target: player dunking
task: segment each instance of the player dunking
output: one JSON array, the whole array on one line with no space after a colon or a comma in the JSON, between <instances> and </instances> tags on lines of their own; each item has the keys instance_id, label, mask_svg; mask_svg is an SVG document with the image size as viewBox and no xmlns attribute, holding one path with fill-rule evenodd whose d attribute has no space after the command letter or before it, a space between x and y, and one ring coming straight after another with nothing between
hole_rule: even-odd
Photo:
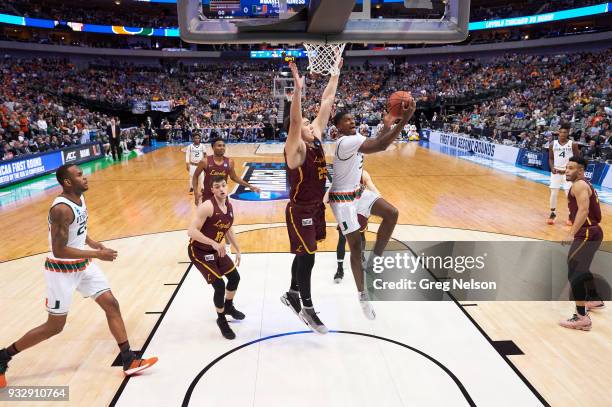
<instances>
[{"instance_id":1,"label":"player dunking","mask_svg":"<svg viewBox=\"0 0 612 407\"><path fill-rule=\"evenodd\" d=\"M401 119L389 113L383 118L384 126L375 138L367 138L356 133L355 120L350 113L341 111L336 114L333 121L339 132L339 136L336 145L333 163L334 175L329 195L330 205L341 230L349 243L351 267L358 291L358 300L367 319L375 319L376 315L370 303L364 285L364 275L361 261L362 253L362 246L359 228L358 214L368 218L371 213L382 218L372 255L368 261L366 270L372 265L376 258L381 256L392 234L398 218L398 210L377 194L365 188L361 183L363 164L363 155L383 151L394 141L411 118L416 110L415 100L411 99L409 103L402 102ZM393 125L399 119L398 124Z\"/></svg>"},{"instance_id":2,"label":"player dunking","mask_svg":"<svg viewBox=\"0 0 612 407\"><path fill-rule=\"evenodd\" d=\"M567 180L565 174L567 165L570 159L575 156L580 156L579 146L569 139L569 133L570 125L564 124L559 131L558 140L556 140L549 146L549 164L551 169L550 192L550 204L551 212L546 222L550 225L554 224L556 217L556 208L559 190L562 186L567 195L571 186L571 182ZM571 227L571 221L567 219L566 224Z\"/></svg>"},{"instance_id":3,"label":"player dunking","mask_svg":"<svg viewBox=\"0 0 612 407\"><path fill-rule=\"evenodd\" d=\"M56 173L56 177L64 192L53 201L48 217L49 227L49 243L51 252L45 262L46 302L48 317L46 322L28 332L9 347L0 350L0 389L6 386L5 372L12 357L29 348L60 333L65 326L74 291L79 291L84 297L94 299L105 312L110 330L118 344L125 374L129 376L148 368L157 362L157 358L139 359L131 349L118 303L112 293L105 275L92 260L96 258L103 261L114 261L117 257L117 252L90 238L87 232L88 213L83 194L88 188L88 183L81 169L73 164L66 164L59 167ZM92 250L85 250L85 245L89 246Z\"/></svg>"},{"instance_id":4,"label":"player dunking","mask_svg":"<svg viewBox=\"0 0 612 407\"><path fill-rule=\"evenodd\" d=\"M223 336L228 339L235 339L235 334L228 324L225 315L230 315L233 319L240 320L244 319L245 315L234 307L233 301L240 280L240 276L236 268L240 263L240 250L232 228L234 219L232 206L227 196L227 187L226 178L221 175L214 175L211 179L211 188L212 198L205 201L198 206L195 217L188 230L188 234L191 239L188 248L188 253L191 260L214 290L213 300L217 313L217 324ZM221 243L226 236L236 251L236 266L232 261ZM223 280L224 275L228 281L226 286Z\"/></svg>"},{"instance_id":5,"label":"player dunking","mask_svg":"<svg viewBox=\"0 0 612 407\"><path fill-rule=\"evenodd\" d=\"M200 163L202 161L206 159L206 154L204 146L201 142L201 136L197 134L193 136L193 143L189 145L186 149L186 168L189 173L189 182L190 192L193 192L194 190L201 191L203 188L204 175L202 174L199 175L197 181L197 185L195 188L193 185L193 177L197 167Z\"/></svg>"},{"instance_id":6,"label":"player dunking","mask_svg":"<svg viewBox=\"0 0 612 407\"><path fill-rule=\"evenodd\" d=\"M322 135L330 116L340 75L332 75L323 93L318 115L312 123L302 116L302 108L301 97L304 84L304 77L300 77L295 64L290 64L295 87L291 103L287 138L284 153L290 190L290 201L286 208L286 219L291 251L295 256L292 264L290 289L281 297L281 301L290 308L315 332L324 334L329 331L319 318L314 310L311 294L311 276L314 265L317 242L326 238L325 206L323 200L327 175L325 155L321 142ZM339 67L343 66L341 59Z\"/></svg>"},{"instance_id":7,"label":"player dunking","mask_svg":"<svg viewBox=\"0 0 612 407\"><path fill-rule=\"evenodd\" d=\"M604 304L597 293L590 270L592 261L603 240L603 231L599 224L602 218L598 196L591 184L584 177L584 172L588 162L581 157L571 157L566 169L566 179L572 183L568 198L568 207L573 225L567 237L563 240L563 244L571 244L568 255L568 276L576 306L576 312L571 319L561 321L560 325L567 328L590 331L592 324L587 311L604 308Z\"/></svg>"},{"instance_id":8,"label":"player dunking","mask_svg":"<svg viewBox=\"0 0 612 407\"><path fill-rule=\"evenodd\" d=\"M210 141L213 151L213 155L207 157L199 163L192 176L192 186L194 190L195 204L197 205L201 202L211 199L213 197L212 188L212 178L217 175L229 178L233 181L259 194L261 192L260 188L253 186L236 175L235 170L235 164L233 159L225 156L226 147L222 138L216 138ZM197 182L203 171L205 176L203 189L198 188ZM226 251L230 251L229 242L226 245Z\"/></svg>"}]
</instances>

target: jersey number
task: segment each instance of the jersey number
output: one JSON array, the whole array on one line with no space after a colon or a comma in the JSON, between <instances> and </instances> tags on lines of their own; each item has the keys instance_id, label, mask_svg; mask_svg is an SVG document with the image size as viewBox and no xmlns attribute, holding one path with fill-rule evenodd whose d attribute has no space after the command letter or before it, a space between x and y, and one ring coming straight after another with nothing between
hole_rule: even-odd
<instances>
[{"instance_id":1,"label":"jersey number","mask_svg":"<svg viewBox=\"0 0 612 407\"><path fill-rule=\"evenodd\" d=\"M81 235L86 232L87 228L87 224L86 223L82 223L84 224L79 225L79 228L77 232L77 235Z\"/></svg>"},{"instance_id":2,"label":"jersey number","mask_svg":"<svg viewBox=\"0 0 612 407\"><path fill-rule=\"evenodd\" d=\"M565 158L566 154L566 152L564 151L562 151L559 153L559 157Z\"/></svg>"},{"instance_id":3,"label":"jersey number","mask_svg":"<svg viewBox=\"0 0 612 407\"><path fill-rule=\"evenodd\" d=\"M217 232L217 234L214 240L218 243L220 243L222 240L224 236L224 233L222 232Z\"/></svg>"}]
</instances>

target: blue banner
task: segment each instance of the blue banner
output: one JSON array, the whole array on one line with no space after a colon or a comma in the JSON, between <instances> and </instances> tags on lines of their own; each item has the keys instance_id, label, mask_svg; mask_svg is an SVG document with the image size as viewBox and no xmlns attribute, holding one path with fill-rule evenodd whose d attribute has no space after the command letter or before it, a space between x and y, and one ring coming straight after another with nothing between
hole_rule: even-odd
<instances>
[{"instance_id":1,"label":"blue banner","mask_svg":"<svg viewBox=\"0 0 612 407\"><path fill-rule=\"evenodd\" d=\"M76 164L92 160L103 156L103 149L99 143L89 143L91 144L78 145L55 151L18 158L8 161L0 162L0 188L42 175L53 172L64 163L72 163Z\"/></svg>"},{"instance_id":2,"label":"blue banner","mask_svg":"<svg viewBox=\"0 0 612 407\"><path fill-rule=\"evenodd\" d=\"M550 168L548 160L548 151L532 151L525 148L520 149L516 164L520 165L539 169L550 172Z\"/></svg>"},{"instance_id":3,"label":"blue banner","mask_svg":"<svg viewBox=\"0 0 612 407\"><path fill-rule=\"evenodd\" d=\"M605 3L599 5L579 8L561 11L542 14L504 19L486 21L474 22L469 23L469 31L500 28L535 24L546 23L563 20L599 14L606 13L610 11L612 3Z\"/></svg>"},{"instance_id":4,"label":"blue banner","mask_svg":"<svg viewBox=\"0 0 612 407\"><path fill-rule=\"evenodd\" d=\"M32 155L25 158L16 159L0 164L0 187L8 185L38 176L53 171L63 164L63 159L61 151L52 151L54 152L38 155Z\"/></svg>"}]
</instances>

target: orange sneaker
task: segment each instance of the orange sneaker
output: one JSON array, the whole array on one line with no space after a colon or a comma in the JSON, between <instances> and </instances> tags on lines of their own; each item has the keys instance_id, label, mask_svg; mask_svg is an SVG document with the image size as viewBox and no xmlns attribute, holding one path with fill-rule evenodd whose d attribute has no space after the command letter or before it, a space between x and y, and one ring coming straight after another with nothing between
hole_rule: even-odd
<instances>
[{"instance_id":1,"label":"orange sneaker","mask_svg":"<svg viewBox=\"0 0 612 407\"><path fill-rule=\"evenodd\" d=\"M555 212L551 212L549 217L546 222L549 225L553 225L555 222L556 215Z\"/></svg>"},{"instance_id":2,"label":"orange sneaker","mask_svg":"<svg viewBox=\"0 0 612 407\"><path fill-rule=\"evenodd\" d=\"M586 301L585 305L587 309L587 310L591 311L600 310L606 308L606 306L604 302L600 300L595 300L597 301Z\"/></svg>"},{"instance_id":3,"label":"orange sneaker","mask_svg":"<svg viewBox=\"0 0 612 407\"><path fill-rule=\"evenodd\" d=\"M126 376L130 376L134 374L144 370L154 365L158 360L157 356L145 359L133 359L129 365L124 366L124 372Z\"/></svg>"},{"instance_id":4,"label":"orange sneaker","mask_svg":"<svg viewBox=\"0 0 612 407\"><path fill-rule=\"evenodd\" d=\"M591 318L587 315L582 316L578 314L574 314L572 318L565 320L559 321L559 325L566 328L586 331L590 331L592 327Z\"/></svg>"},{"instance_id":5,"label":"orange sneaker","mask_svg":"<svg viewBox=\"0 0 612 407\"><path fill-rule=\"evenodd\" d=\"M7 387L7 383L5 375L6 371L8 368L8 360L4 360L0 361L0 389Z\"/></svg>"}]
</instances>

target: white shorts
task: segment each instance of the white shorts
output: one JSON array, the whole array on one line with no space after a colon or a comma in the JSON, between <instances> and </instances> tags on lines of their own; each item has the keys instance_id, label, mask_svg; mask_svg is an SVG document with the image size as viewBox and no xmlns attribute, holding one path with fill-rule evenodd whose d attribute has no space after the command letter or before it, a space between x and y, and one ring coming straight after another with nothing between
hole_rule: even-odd
<instances>
[{"instance_id":1,"label":"white shorts","mask_svg":"<svg viewBox=\"0 0 612 407\"><path fill-rule=\"evenodd\" d=\"M370 216L372 207L374 204L380 197L379 195L365 188L360 198L350 202L332 202L330 205L342 233L346 235L361 229L358 219L358 215L363 215L366 219Z\"/></svg>"},{"instance_id":2,"label":"white shorts","mask_svg":"<svg viewBox=\"0 0 612 407\"><path fill-rule=\"evenodd\" d=\"M553 189L559 189L561 188L565 190L569 190L571 188L572 184L571 182L566 180L566 175L564 174L555 174L551 173L550 184L550 188Z\"/></svg>"},{"instance_id":3,"label":"white shorts","mask_svg":"<svg viewBox=\"0 0 612 407\"><path fill-rule=\"evenodd\" d=\"M193 175L194 175L197 168L197 165L190 164L189 169L189 184L190 188L192 187L192 183ZM200 189L203 189L204 173L205 172L201 172L198 178L198 183L200 187Z\"/></svg>"},{"instance_id":4,"label":"white shorts","mask_svg":"<svg viewBox=\"0 0 612 407\"><path fill-rule=\"evenodd\" d=\"M74 291L77 290L85 298L91 297L95 299L105 292L110 290L109 284L102 270L95 263L90 262L83 271L65 272L44 270L46 283L46 304L47 310L50 314L59 315L64 315L68 313L71 304Z\"/></svg>"}]
</instances>

